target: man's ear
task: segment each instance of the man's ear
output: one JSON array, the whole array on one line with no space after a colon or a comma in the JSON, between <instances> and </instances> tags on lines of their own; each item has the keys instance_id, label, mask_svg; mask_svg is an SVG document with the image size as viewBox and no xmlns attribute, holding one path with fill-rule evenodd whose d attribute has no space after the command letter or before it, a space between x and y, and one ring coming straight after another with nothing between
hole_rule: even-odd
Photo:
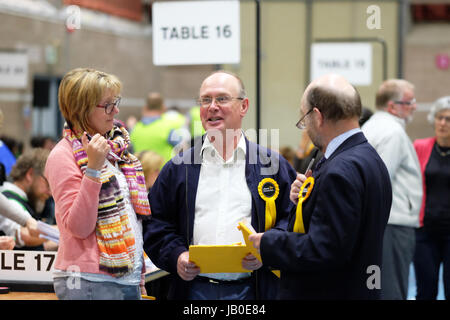
<instances>
[{"instance_id":1,"label":"man's ear","mask_svg":"<svg viewBox=\"0 0 450 320\"><path fill-rule=\"evenodd\" d=\"M318 108L314 107L313 114L314 112L314 117L313 121L316 121L317 127L320 127L324 125L325 119L322 113Z\"/></svg>"},{"instance_id":2,"label":"man's ear","mask_svg":"<svg viewBox=\"0 0 450 320\"><path fill-rule=\"evenodd\" d=\"M246 98L242 101L241 105L240 110L241 115L244 116L247 112L249 108L249 102L248 98Z\"/></svg>"},{"instance_id":3,"label":"man's ear","mask_svg":"<svg viewBox=\"0 0 450 320\"><path fill-rule=\"evenodd\" d=\"M33 168L29 168L26 172L25 177L26 182L31 183L33 180L34 174L34 170Z\"/></svg>"},{"instance_id":4,"label":"man's ear","mask_svg":"<svg viewBox=\"0 0 450 320\"><path fill-rule=\"evenodd\" d=\"M397 114L397 110L395 109L395 105L393 101L388 101L386 109L387 112L395 115Z\"/></svg>"}]
</instances>

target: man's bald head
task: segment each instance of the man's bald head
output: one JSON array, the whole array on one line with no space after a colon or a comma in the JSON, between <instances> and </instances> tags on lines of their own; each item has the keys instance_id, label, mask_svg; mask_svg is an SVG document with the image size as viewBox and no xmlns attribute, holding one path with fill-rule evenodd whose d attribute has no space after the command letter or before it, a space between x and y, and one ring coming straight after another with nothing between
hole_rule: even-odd
<instances>
[{"instance_id":1,"label":"man's bald head","mask_svg":"<svg viewBox=\"0 0 450 320\"><path fill-rule=\"evenodd\" d=\"M336 121L344 119L350 119L354 118L358 119L361 115L362 108L360 96L357 90L342 76L335 74L328 74L313 81L306 89L303 98L307 109L318 108L327 120L331 120Z\"/></svg>"}]
</instances>

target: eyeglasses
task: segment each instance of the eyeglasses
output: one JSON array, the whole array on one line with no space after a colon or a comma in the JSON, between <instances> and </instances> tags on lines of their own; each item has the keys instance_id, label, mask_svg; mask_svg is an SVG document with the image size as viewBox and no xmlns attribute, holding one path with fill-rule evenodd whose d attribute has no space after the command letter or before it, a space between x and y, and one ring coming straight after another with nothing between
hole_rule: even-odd
<instances>
[{"instance_id":1,"label":"eyeglasses","mask_svg":"<svg viewBox=\"0 0 450 320\"><path fill-rule=\"evenodd\" d=\"M121 102L121 98L119 95L113 102L104 104L105 105L97 105L96 107L100 108L104 108L106 114L111 114L115 107L119 108L120 100Z\"/></svg>"},{"instance_id":2,"label":"eyeglasses","mask_svg":"<svg viewBox=\"0 0 450 320\"><path fill-rule=\"evenodd\" d=\"M395 104L408 105L408 106L416 104L416 99L413 99L409 101L393 101Z\"/></svg>"},{"instance_id":3,"label":"eyeglasses","mask_svg":"<svg viewBox=\"0 0 450 320\"><path fill-rule=\"evenodd\" d=\"M450 124L450 116L437 115L436 114L435 119L437 122L442 122L440 121L445 120L446 125L447 124Z\"/></svg>"},{"instance_id":4,"label":"eyeglasses","mask_svg":"<svg viewBox=\"0 0 450 320\"><path fill-rule=\"evenodd\" d=\"M305 121L306 117L307 116L312 112L314 108L313 108L309 110L306 114L302 116L298 122L296 123L296 127L301 130L305 129L306 127Z\"/></svg>"},{"instance_id":5,"label":"eyeglasses","mask_svg":"<svg viewBox=\"0 0 450 320\"><path fill-rule=\"evenodd\" d=\"M242 97L232 97L225 95L221 96L213 97L206 96L202 97L197 100L198 104L205 108L209 107L212 103L214 99L217 105L222 107L227 106L231 103L232 100L244 100L244 98Z\"/></svg>"}]
</instances>

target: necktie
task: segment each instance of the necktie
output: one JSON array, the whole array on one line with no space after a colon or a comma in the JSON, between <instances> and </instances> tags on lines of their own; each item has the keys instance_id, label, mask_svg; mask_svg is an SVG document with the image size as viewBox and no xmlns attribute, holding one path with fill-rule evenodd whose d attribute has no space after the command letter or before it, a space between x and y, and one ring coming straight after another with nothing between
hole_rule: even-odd
<instances>
[{"instance_id":1,"label":"necktie","mask_svg":"<svg viewBox=\"0 0 450 320\"><path fill-rule=\"evenodd\" d=\"M315 171L319 170L319 169L326 160L326 158L327 157L323 156L316 165L314 169Z\"/></svg>"}]
</instances>

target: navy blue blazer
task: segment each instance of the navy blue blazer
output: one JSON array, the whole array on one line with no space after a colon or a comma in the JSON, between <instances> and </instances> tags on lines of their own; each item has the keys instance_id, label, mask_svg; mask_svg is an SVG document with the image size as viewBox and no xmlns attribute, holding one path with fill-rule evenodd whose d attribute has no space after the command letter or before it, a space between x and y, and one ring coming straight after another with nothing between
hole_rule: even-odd
<instances>
[{"instance_id":1,"label":"navy blue blazer","mask_svg":"<svg viewBox=\"0 0 450 320\"><path fill-rule=\"evenodd\" d=\"M288 231L270 230L263 235L261 242L262 263L281 270L280 299L379 299L380 292L375 277L380 277L383 233L388 220L392 199L392 193L389 175L384 163L375 150L367 141L363 133L357 133L344 141L313 175L315 179L315 184L309 198L303 203L303 216L306 234L292 232L295 219L295 208L291 214Z\"/></svg>"},{"instance_id":2,"label":"navy blue blazer","mask_svg":"<svg viewBox=\"0 0 450 320\"><path fill-rule=\"evenodd\" d=\"M150 192L149 197L152 215L149 220L143 222L144 244L145 251L156 266L171 273L172 280L168 299L186 299L190 282L184 281L178 276L176 267L178 256L183 252L187 250L192 240L195 211L195 202L201 165L201 154L202 140L199 140L192 148L172 159L164 166ZM259 232L263 232L265 224L265 201L260 198L258 191L258 185L261 180L267 177L273 178L279 184L280 194L276 200L277 214L277 219L275 227L286 230L288 222L289 213L293 206L287 206L289 199L290 186L296 177L296 172L288 162L277 153L251 142L246 139L246 165L245 172L247 184L252 196L252 226ZM272 299L276 297L279 280L272 274L268 268L264 266L256 272L252 272L252 277L255 282L257 291L254 295L260 299Z\"/></svg>"}]
</instances>

